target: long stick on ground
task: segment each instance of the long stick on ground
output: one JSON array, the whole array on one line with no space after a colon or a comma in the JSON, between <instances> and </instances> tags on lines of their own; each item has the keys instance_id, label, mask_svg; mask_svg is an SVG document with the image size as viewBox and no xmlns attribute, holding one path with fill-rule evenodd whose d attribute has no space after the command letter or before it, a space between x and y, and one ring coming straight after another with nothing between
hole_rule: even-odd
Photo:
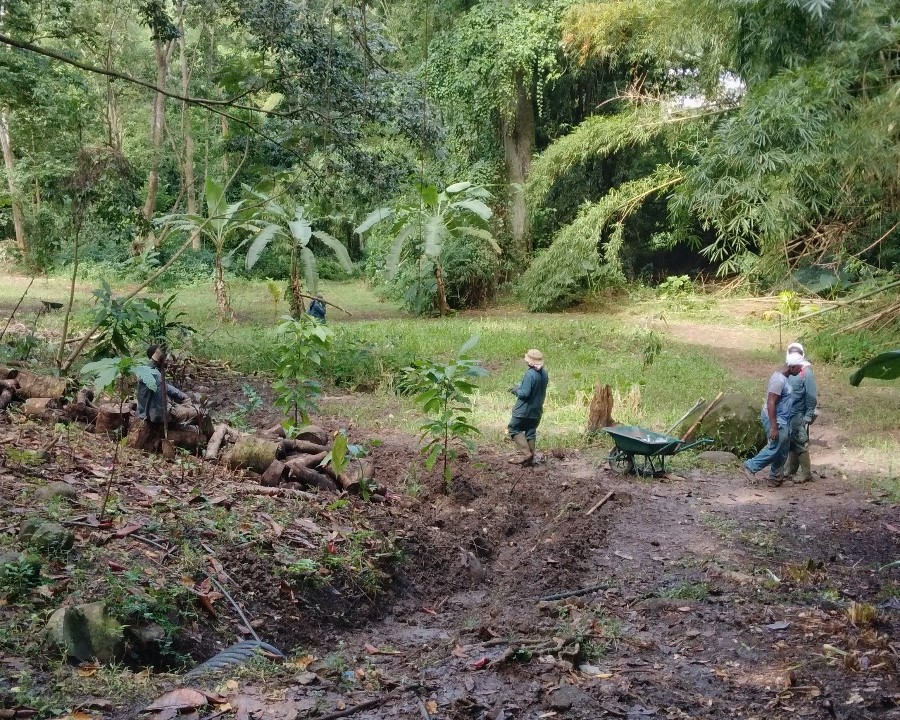
<instances>
[{"instance_id":1,"label":"long stick on ground","mask_svg":"<svg viewBox=\"0 0 900 720\"><path fill-rule=\"evenodd\" d=\"M34 276L32 276L28 285L19 300L16 304L4 327L2 332L0 332L0 340L1 342L19 307L23 301L34 281Z\"/></svg>"},{"instance_id":2,"label":"long stick on ground","mask_svg":"<svg viewBox=\"0 0 900 720\"><path fill-rule=\"evenodd\" d=\"M599 501L585 513L585 516L589 516L593 514L596 510L606 503L607 501L613 497L614 493L612 490L606 496Z\"/></svg>"},{"instance_id":3,"label":"long stick on ground","mask_svg":"<svg viewBox=\"0 0 900 720\"><path fill-rule=\"evenodd\" d=\"M258 642L262 642L260 638L245 615L243 611L235 600L219 581L214 578L209 572L204 571L204 573L216 586L219 590L226 598L237 612L244 624L257 641Z\"/></svg>"},{"instance_id":4,"label":"long stick on ground","mask_svg":"<svg viewBox=\"0 0 900 720\"><path fill-rule=\"evenodd\" d=\"M546 602L584 595L602 590L606 590L610 588L609 583L604 583L590 586L576 590L566 591L540 598L539 601Z\"/></svg>"}]
</instances>

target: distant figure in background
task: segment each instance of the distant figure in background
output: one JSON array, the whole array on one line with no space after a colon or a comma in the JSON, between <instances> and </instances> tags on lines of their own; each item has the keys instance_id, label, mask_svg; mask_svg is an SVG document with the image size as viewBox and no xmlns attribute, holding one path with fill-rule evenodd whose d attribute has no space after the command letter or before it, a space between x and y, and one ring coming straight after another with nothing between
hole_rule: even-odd
<instances>
[{"instance_id":1,"label":"distant figure in background","mask_svg":"<svg viewBox=\"0 0 900 720\"><path fill-rule=\"evenodd\" d=\"M767 396L761 412L761 421L769 442L758 454L744 463L743 470L751 483L755 483L755 474L766 467L771 467L768 482L769 487L779 487L783 482L783 470L789 447L790 426L793 412L792 388L787 378L798 375L802 368L803 356L797 353L788 353L785 364L771 376L767 388Z\"/></svg>"},{"instance_id":2,"label":"distant figure in background","mask_svg":"<svg viewBox=\"0 0 900 720\"><path fill-rule=\"evenodd\" d=\"M166 352L164 347L157 345L150 345L147 350L147 355L150 360L150 371L156 382L156 389L152 390L139 378L137 389L137 415L140 419L159 424L163 423L164 413L162 373L166 365ZM213 430L211 417L190 401L187 395L171 383L165 383L167 422L173 425L198 425L201 432L207 436L211 435Z\"/></svg>"},{"instance_id":3,"label":"distant figure in background","mask_svg":"<svg viewBox=\"0 0 900 720\"><path fill-rule=\"evenodd\" d=\"M548 383L548 374L543 365L543 354L535 349L531 349L523 356L528 368L519 386L510 388L510 392L516 396L517 400L512 411L512 416L508 426L509 435L520 451L520 457L511 459L510 462L527 466L532 465L534 461L536 442L536 430L540 422Z\"/></svg>"},{"instance_id":4,"label":"distant figure in background","mask_svg":"<svg viewBox=\"0 0 900 720\"><path fill-rule=\"evenodd\" d=\"M795 483L811 482L813 478L809 453L809 426L817 417L817 388L811 364L806 358L803 346L798 341L788 345L787 354L796 353L803 358L801 372L788 378L791 385L793 403L789 449L785 469L785 476L792 476ZM798 469L802 472L797 476Z\"/></svg>"},{"instance_id":5,"label":"distant figure in background","mask_svg":"<svg viewBox=\"0 0 900 720\"><path fill-rule=\"evenodd\" d=\"M326 306L323 301L323 297L320 293L310 304L307 314L319 322L325 323L326 311Z\"/></svg>"}]
</instances>

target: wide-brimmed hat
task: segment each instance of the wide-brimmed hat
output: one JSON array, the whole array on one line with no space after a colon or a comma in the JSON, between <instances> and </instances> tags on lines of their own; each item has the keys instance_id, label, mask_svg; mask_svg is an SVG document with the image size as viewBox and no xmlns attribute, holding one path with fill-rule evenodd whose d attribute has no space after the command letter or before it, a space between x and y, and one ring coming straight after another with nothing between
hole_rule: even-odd
<instances>
[{"instance_id":1,"label":"wide-brimmed hat","mask_svg":"<svg viewBox=\"0 0 900 720\"><path fill-rule=\"evenodd\" d=\"M543 364L543 355L538 349L529 349L524 356L525 361L531 366L540 369Z\"/></svg>"}]
</instances>

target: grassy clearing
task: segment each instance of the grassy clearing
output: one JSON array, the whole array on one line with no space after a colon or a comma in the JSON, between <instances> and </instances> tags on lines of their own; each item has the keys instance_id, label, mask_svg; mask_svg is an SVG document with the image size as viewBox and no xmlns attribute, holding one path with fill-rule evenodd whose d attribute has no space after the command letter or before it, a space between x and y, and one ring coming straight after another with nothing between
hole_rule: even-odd
<instances>
[{"instance_id":1,"label":"grassy clearing","mask_svg":"<svg viewBox=\"0 0 900 720\"><path fill-rule=\"evenodd\" d=\"M773 326L759 320L766 304L737 299L719 302L705 296L679 298L676 302L662 300L638 289L631 298L599 298L596 311L527 316L507 304L482 312L468 312L449 318L417 318L404 314L396 304L381 301L360 282L322 282L322 292L328 300L348 310L352 316L330 307L328 321L338 334L338 351L332 361L331 379L340 385L371 392L356 393L350 403L338 388L323 404L323 410L382 432L415 432L420 420L410 399L398 396L391 390L397 370L416 358L450 358L473 333L481 336L475 352L491 373L480 382L473 419L482 432L482 442L497 443L503 438L512 400L507 387L519 382L525 367L520 358L530 346L544 351L551 382L542 427L542 444L564 446L585 445L583 431L594 382L609 383L615 390L616 420L664 431L699 397L711 398L720 390L739 391L754 397L761 395L765 378L776 360L771 347L758 344L761 329L768 338ZM207 283L179 288L176 307L197 330L192 349L198 356L228 361L235 370L251 373L271 370L274 330L288 306L281 296L285 284L231 279L229 286L238 321L233 325L219 323L212 290ZM845 444L864 470L876 466L880 475L897 473L897 467L883 468L896 446L895 434L900 410L900 391L886 383L865 383L861 388L849 388L846 368L816 364L825 407L840 414L840 422L855 429ZM738 341L746 328L747 342L740 368L710 350L721 340L711 330L708 337L684 337L679 342L664 335L668 323L696 323L700 335L708 323L731 328ZM19 314L30 323L40 299L63 300L69 291L64 278L38 278ZM0 309L11 308L28 282L26 277L6 277L0 285ZM76 291L75 332L88 326L91 285L81 284ZM40 318L38 331L58 332L62 313ZM690 458L681 456L672 462L675 469ZM792 337L800 335L800 328L784 329Z\"/></svg>"}]
</instances>

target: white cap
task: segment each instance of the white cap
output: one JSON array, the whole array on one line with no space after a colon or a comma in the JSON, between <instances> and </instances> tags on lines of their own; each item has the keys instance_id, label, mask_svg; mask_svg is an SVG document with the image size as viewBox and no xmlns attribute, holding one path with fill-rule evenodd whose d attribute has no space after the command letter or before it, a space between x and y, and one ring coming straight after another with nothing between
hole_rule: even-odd
<instances>
[{"instance_id":1,"label":"white cap","mask_svg":"<svg viewBox=\"0 0 900 720\"><path fill-rule=\"evenodd\" d=\"M794 352L789 352L786 357L786 365L793 366L800 366L804 365L804 357L800 353Z\"/></svg>"}]
</instances>

